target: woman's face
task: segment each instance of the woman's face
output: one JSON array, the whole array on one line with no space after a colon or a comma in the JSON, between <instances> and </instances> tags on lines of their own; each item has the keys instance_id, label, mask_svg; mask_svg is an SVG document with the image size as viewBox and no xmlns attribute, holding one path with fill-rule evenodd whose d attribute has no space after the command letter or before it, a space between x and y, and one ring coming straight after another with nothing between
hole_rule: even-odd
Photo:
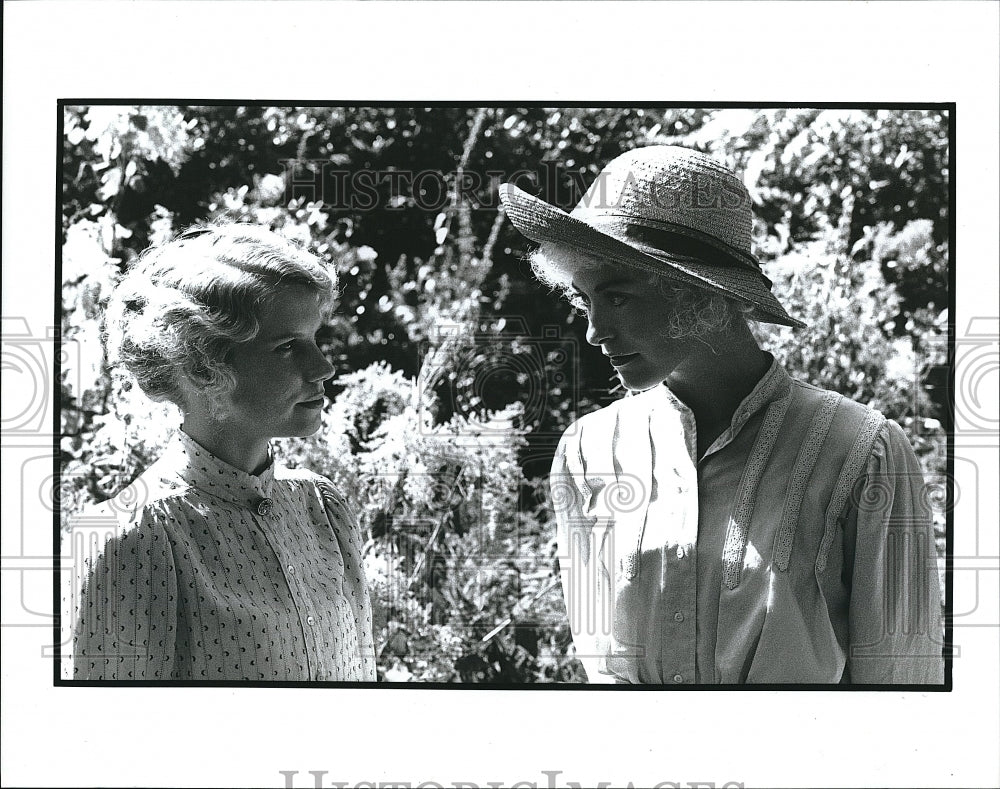
<instances>
[{"instance_id":1,"label":"woman's face","mask_svg":"<svg viewBox=\"0 0 1000 789\"><path fill-rule=\"evenodd\" d=\"M664 336L663 328L673 307L647 275L606 264L578 272L573 278L573 288L585 305L588 322L587 341L602 348L626 388L637 391L651 388L665 381L675 369L699 348L704 351L705 345L692 338L672 339Z\"/></svg>"},{"instance_id":2,"label":"woman's face","mask_svg":"<svg viewBox=\"0 0 1000 789\"><path fill-rule=\"evenodd\" d=\"M324 403L324 381L333 375L334 369L314 340L322 324L319 295L311 288L301 285L287 285L280 288L260 319L260 330L255 340L236 346L229 361L236 374L237 386L225 401L226 423L248 440L310 435L320 427L322 407Z\"/></svg>"}]
</instances>

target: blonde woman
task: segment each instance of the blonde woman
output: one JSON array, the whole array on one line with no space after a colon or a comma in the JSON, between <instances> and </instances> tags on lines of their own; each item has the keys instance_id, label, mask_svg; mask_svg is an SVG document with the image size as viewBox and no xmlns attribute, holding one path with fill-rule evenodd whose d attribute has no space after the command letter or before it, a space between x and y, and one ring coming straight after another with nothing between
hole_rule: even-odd
<instances>
[{"instance_id":1,"label":"blonde woman","mask_svg":"<svg viewBox=\"0 0 1000 789\"><path fill-rule=\"evenodd\" d=\"M334 370L316 343L316 335L332 305L337 278L318 258L276 234L255 226L237 224L194 229L144 254L114 292L106 319L109 360L131 374L149 398L174 402L184 418L164 455L139 477L117 506L106 508L119 517L119 529L87 573L74 634L74 678L80 680L375 681L370 603L363 573L356 520L344 499L325 478L304 470L290 470L273 461L268 441L277 436L306 436L319 429L326 381Z\"/></svg>"},{"instance_id":2,"label":"blonde woman","mask_svg":"<svg viewBox=\"0 0 1000 789\"><path fill-rule=\"evenodd\" d=\"M551 478L564 592L576 649L591 682L672 684L815 683L941 683L943 669L934 545L918 461L899 426L866 406L791 378L777 360L758 347L746 319L801 328L775 297L750 248L752 218L749 195L740 179L712 158L678 146L649 146L624 154L610 163L570 215L508 184L500 188L503 205L515 227L541 245L531 261L538 277L576 302L588 319L587 341L601 348L630 395L579 420L565 432L556 455Z\"/></svg>"}]
</instances>

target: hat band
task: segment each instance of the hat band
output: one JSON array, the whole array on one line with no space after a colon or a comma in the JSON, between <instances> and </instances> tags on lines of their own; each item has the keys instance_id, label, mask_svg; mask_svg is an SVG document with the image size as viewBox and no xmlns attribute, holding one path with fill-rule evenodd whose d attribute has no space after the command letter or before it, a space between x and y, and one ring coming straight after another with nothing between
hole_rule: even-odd
<instances>
[{"instance_id":1,"label":"hat band","mask_svg":"<svg viewBox=\"0 0 1000 789\"><path fill-rule=\"evenodd\" d=\"M670 230L639 224L624 217L603 216L599 217L587 217L584 221L599 231L631 245L644 247L672 256L691 258L703 264L723 268L743 268L762 275L761 267L752 256L741 253L719 242L713 243L694 237L693 232L685 228Z\"/></svg>"}]
</instances>

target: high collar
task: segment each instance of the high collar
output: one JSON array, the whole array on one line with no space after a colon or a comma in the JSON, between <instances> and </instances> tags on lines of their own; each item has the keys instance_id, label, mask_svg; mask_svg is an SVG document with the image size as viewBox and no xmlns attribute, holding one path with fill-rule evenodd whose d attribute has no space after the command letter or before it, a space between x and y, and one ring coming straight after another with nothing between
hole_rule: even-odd
<instances>
[{"instance_id":1,"label":"high collar","mask_svg":"<svg viewBox=\"0 0 1000 789\"><path fill-rule=\"evenodd\" d=\"M750 419L773 402L787 395L791 386L791 378L780 363L772 357L771 365L749 394L744 398L734 411L730 424L705 452L701 460L720 450L733 441ZM692 459L696 462L696 449L697 441L696 422L692 410L672 393L665 383L656 388L668 403L670 408L677 412L684 430L687 447Z\"/></svg>"},{"instance_id":2,"label":"high collar","mask_svg":"<svg viewBox=\"0 0 1000 789\"><path fill-rule=\"evenodd\" d=\"M177 474L187 484L213 497L242 506L257 507L261 499L269 499L273 496L275 464L269 447L269 464L259 475L253 475L231 465L214 455L181 430L177 430L170 449L178 463Z\"/></svg>"},{"instance_id":3,"label":"high collar","mask_svg":"<svg viewBox=\"0 0 1000 789\"><path fill-rule=\"evenodd\" d=\"M770 367L754 388L740 404L735 411L730 426L723 435L730 434L729 440L736 436L743 427L753 416L771 403L784 397L791 388L791 379L783 367L772 357Z\"/></svg>"}]
</instances>

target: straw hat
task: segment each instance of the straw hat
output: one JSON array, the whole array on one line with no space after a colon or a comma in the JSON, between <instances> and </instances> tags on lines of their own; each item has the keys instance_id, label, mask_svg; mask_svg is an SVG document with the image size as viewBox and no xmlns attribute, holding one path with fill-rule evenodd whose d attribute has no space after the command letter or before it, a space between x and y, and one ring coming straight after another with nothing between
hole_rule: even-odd
<instances>
[{"instance_id":1,"label":"straw hat","mask_svg":"<svg viewBox=\"0 0 1000 789\"><path fill-rule=\"evenodd\" d=\"M753 305L752 317L760 321L802 328L804 324L789 315L771 292L771 282L762 274L759 263L751 252L751 199L741 180L721 164L699 152L676 146L649 146L629 151L610 162L570 214L507 183L500 186L500 198L509 219L522 234L536 242L552 242L580 249L592 255L653 274L664 276L698 287L715 290Z\"/></svg>"}]
</instances>

